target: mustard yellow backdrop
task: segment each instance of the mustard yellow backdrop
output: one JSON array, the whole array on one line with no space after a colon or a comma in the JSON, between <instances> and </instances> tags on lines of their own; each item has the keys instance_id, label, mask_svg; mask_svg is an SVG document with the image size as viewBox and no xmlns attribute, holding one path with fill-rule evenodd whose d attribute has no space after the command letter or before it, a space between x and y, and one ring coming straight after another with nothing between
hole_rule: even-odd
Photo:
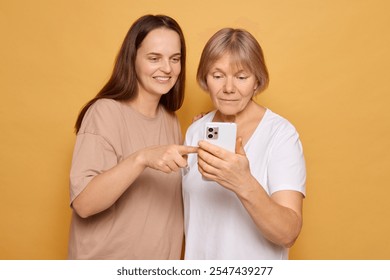
<instances>
[{"instance_id":1,"label":"mustard yellow backdrop","mask_svg":"<svg viewBox=\"0 0 390 280\"><path fill-rule=\"evenodd\" d=\"M263 46L271 78L270 87L255 100L289 119L299 130L304 147L307 163L307 195L304 206L304 225L302 233L290 254L291 259L390 259L390 182L390 77L389 73L390 57L390 2L386 0L289 0L218 1L202 0L192 1L60 0L12 1L0 0L0 259L66 259L70 210L68 204L68 177L74 141L73 125L81 106L96 94L109 77L117 51L131 23L145 13L164 13L176 18L185 32L188 48L188 74L185 103L178 113L184 133L195 114L211 109L208 96L200 90L195 81L196 68L202 48L209 37L220 28L228 26L245 28L254 34Z\"/></svg>"}]
</instances>

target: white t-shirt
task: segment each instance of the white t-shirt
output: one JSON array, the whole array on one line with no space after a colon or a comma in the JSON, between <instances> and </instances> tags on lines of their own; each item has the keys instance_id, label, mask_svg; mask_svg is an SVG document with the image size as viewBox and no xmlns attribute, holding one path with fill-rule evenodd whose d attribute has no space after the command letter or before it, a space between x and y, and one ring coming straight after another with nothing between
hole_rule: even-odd
<instances>
[{"instance_id":1,"label":"white t-shirt","mask_svg":"<svg viewBox=\"0 0 390 280\"><path fill-rule=\"evenodd\" d=\"M186 244L185 259L288 259L288 249L276 245L265 239L235 194L213 181L202 179L202 175L198 171L196 154L189 154L188 159L188 168L183 173L183 187L185 234ZM269 195L279 190L295 190L305 195L306 170L302 147L297 131L287 120L267 109L264 116L244 148L250 164L251 173L257 180ZM213 111L191 125L186 134L185 145L196 146L203 137L205 123L213 120L216 111Z\"/></svg>"}]
</instances>

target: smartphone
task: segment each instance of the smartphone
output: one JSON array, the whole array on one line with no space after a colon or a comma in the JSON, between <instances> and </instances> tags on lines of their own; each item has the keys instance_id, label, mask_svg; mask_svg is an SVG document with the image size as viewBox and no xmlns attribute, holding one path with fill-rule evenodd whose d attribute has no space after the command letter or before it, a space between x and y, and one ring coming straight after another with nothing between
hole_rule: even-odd
<instances>
[{"instance_id":1,"label":"smartphone","mask_svg":"<svg viewBox=\"0 0 390 280\"><path fill-rule=\"evenodd\" d=\"M205 129L204 140L208 141L208 142L223 148L234 153L235 151L236 140L237 128L236 123L218 122L207 122L205 125Z\"/></svg>"}]
</instances>

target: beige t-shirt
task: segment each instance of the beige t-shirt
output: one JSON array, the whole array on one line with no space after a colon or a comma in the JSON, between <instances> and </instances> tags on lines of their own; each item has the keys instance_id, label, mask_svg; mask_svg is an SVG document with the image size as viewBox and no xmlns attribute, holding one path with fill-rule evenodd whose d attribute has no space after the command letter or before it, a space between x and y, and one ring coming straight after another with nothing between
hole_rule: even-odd
<instances>
[{"instance_id":1,"label":"beige t-shirt","mask_svg":"<svg viewBox=\"0 0 390 280\"><path fill-rule=\"evenodd\" d=\"M181 188L181 172L166 174L147 167L137 179L109 209L85 219L81 218L73 211L70 233L69 248L69 259L180 259L183 236L183 214ZM70 197L71 203L95 176L114 166L132 153L145 147L154 145L181 144L181 134L179 122L174 114L168 113L161 105L156 118L148 118L139 113L126 104L109 99L101 99L91 106L84 117L82 125L77 135L70 176Z\"/></svg>"}]
</instances>

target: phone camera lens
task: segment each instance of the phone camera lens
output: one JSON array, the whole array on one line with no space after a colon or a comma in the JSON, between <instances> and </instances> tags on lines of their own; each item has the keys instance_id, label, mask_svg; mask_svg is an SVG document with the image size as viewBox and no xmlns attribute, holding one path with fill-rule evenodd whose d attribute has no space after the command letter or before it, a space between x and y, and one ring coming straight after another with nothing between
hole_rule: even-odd
<instances>
[{"instance_id":1,"label":"phone camera lens","mask_svg":"<svg viewBox=\"0 0 390 280\"><path fill-rule=\"evenodd\" d=\"M213 134L209 134L206 136L210 139L213 138Z\"/></svg>"},{"instance_id":2,"label":"phone camera lens","mask_svg":"<svg viewBox=\"0 0 390 280\"><path fill-rule=\"evenodd\" d=\"M211 127L209 128L208 129L209 132L213 132L213 128Z\"/></svg>"}]
</instances>

